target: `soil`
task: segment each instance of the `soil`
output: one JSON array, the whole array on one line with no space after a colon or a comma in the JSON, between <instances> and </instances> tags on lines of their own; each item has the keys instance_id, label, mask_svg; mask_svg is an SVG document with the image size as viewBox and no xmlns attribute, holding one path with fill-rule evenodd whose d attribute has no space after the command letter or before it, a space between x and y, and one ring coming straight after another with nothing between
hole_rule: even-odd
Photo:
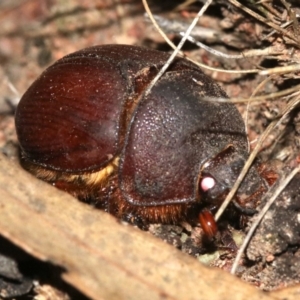
<instances>
[{"instance_id":1,"label":"soil","mask_svg":"<svg viewBox=\"0 0 300 300\"><path fill-rule=\"evenodd\" d=\"M0 60L2 68L0 70L0 150L9 157L18 157L18 143L14 125L14 112L20 98L29 86L45 68L61 57L77 50L94 45L107 44L131 44L170 52L170 48L145 15L142 2L138 0L106 0L86 1L70 0L66 1L48 0L15 0L0 2ZM247 101L237 105L245 120L251 150L255 146L259 137L271 122L280 118L288 104L298 98L297 87L299 80L299 68L288 72L261 75L256 72L243 73L243 71L256 69L261 70L299 64L300 58L300 29L297 17L300 12L299 1L273 1L252 5L250 1L239 1L264 20L259 19L234 6L234 1L219 0L214 2L200 19L192 34L195 39L216 50L229 55L242 55L239 59L223 56L216 56L188 41L183 48L184 53L189 57L209 67L235 71L226 73L203 68L204 72L213 78L226 92L230 98L247 99L254 96L261 96L260 100L247 105ZM280 288L300 282L300 219L299 215L300 205L299 175L296 175L268 212L251 241L237 271L238 276L266 291ZM229 271L236 255L236 247L229 244L233 241L238 248L254 220L246 215L241 226L238 222L226 222L226 228L212 241L205 241L200 225L192 226L187 223L172 225L152 224L147 229L153 234L196 258L203 263ZM298 154L300 145L300 112L296 105L268 136L259 154L259 158L267 167L275 169L279 178L286 176L299 162ZM180 39L179 30L186 30L201 7L203 1L159 1L151 0L149 4L153 13L160 17L159 23L170 39L176 44ZM58 290L41 275L46 269L42 266L43 272L37 272L29 297L43 294L44 299L85 298L65 285L60 286ZM27 284L27 276L23 280L17 267L13 267L20 256L11 257L10 268L20 282ZM282 96L271 95L292 88L296 88ZM284 24L282 33L277 31L269 25L279 26ZM2 274L0 269L0 283L11 277ZM19 292L20 298L28 293L28 288ZM261 209L266 200L262 199L258 205L257 210ZM7 241L1 243L0 254L5 255L2 250ZM7 296L0 294L5 298L19 295L11 293ZM260 51L261 55L252 54Z\"/></svg>"}]
</instances>

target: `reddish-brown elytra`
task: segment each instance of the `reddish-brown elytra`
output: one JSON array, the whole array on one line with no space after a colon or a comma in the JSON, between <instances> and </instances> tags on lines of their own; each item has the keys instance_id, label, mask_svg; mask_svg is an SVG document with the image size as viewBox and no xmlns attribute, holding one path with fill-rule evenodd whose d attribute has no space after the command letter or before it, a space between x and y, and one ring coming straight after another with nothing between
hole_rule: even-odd
<instances>
[{"instance_id":1,"label":"reddish-brown elytra","mask_svg":"<svg viewBox=\"0 0 300 300\"><path fill-rule=\"evenodd\" d=\"M234 104L203 101L203 97L227 97L221 88L194 64L182 58L176 58L148 95L143 92L168 58L170 54L138 47L122 45L106 45L88 48L66 56L45 70L26 92L20 102L16 112L16 127L22 153L22 162L25 168L40 178L82 199L90 198L95 199L108 211L118 217L135 216L146 222L176 222L186 218L189 212L210 201L219 204L237 176L248 154L248 142L242 119ZM264 186L264 182L253 167L242 188L239 197L241 204L247 195Z\"/></svg>"}]
</instances>

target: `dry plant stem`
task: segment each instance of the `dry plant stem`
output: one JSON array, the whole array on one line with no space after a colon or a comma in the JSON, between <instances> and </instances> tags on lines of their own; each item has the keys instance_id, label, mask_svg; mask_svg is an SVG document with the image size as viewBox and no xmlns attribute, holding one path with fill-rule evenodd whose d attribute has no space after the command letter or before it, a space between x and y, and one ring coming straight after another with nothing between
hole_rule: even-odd
<instances>
[{"instance_id":1,"label":"dry plant stem","mask_svg":"<svg viewBox=\"0 0 300 300\"><path fill-rule=\"evenodd\" d=\"M194 38L190 36L186 38L188 40L196 45L200 48L204 49L208 52L216 56L233 59L239 59L244 58L243 55L229 55L219 51L211 48L204 44L198 41ZM184 32L180 32L180 35L183 36L184 34Z\"/></svg>"},{"instance_id":2,"label":"dry plant stem","mask_svg":"<svg viewBox=\"0 0 300 300\"><path fill-rule=\"evenodd\" d=\"M278 73L284 74L286 73L295 72L300 70L300 64L297 64L293 65L280 67L276 67L271 69L259 71L259 75L268 75Z\"/></svg>"},{"instance_id":3,"label":"dry plant stem","mask_svg":"<svg viewBox=\"0 0 300 300\"><path fill-rule=\"evenodd\" d=\"M277 98L289 95L293 93L299 94L300 92L300 84L292 88L286 89L282 91L266 95L250 98L244 99L246 98L229 98L231 99L224 98L220 98L204 97L203 100L208 101L224 102L239 103L245 103L249 101L250 103L258 102L267 100L274 100Z\"/></svg>"},{"instance_id":4,"label":"dry plant stem","mask_svg":"<svg viewBox=\"0 0 300 300\"><path fill-rule=\"evenodd\" d=\"M237 190L247 173L250 167L258 153L261 148L264 141L271 131L272 130L277 126L285 119L286 115L290 113L300 102L300 100L298 97L289 103L288 103L286 108L282 114L281 118L278 121L276 120L269 124L269 125L260 137L254 149L251 153L249 157L235 183L231 190L222 204L218 210L215 216L216 221L218 220L225 210L232 199Z\"/></svg>"},{"instance_id":5,"label":"dry plant stem","mask_svg":"<svg viewBox=\"0 0 300 300\"><path fill-rule=\"evenodd\" d=\"M267 35L265 36L264 37L262 40L266 40L267 39L273 35L278 31L274 30L272 31ZM295 22L293 21L287 21L287 22L279 26L283 28L284 28L288 26L293 23ZM299 17L300 15L298 14L296 14L296 17Z\"/></svg>"},{"instance_id":6,"label":"dry plant stem","mask_svg":"<svg viewBox=\"0 0 300 300\"><path fill-rule=\"evenodd\" d=\"M144 7L152 23L156 29L168 44L171 48L176 49L176 48L175 44L171 41L160 27L156 21L155 18L152 13L147 2L147 0L142 0ZM183 55L183 53L179 53L182 55Z\"/></svg>"},{"instance_id":7,"label":"dry plant stem","mask_svg":"<svg viewBox=\"0 0 300 300\"><path fill-rule=\"evenodd\" d=\"M250 99L255 97L255 93L256 95L260 89L269 81L274 78L274 76L270 76L266 78L265 78L254 90L250 98Z\"/></svg>"},{"instance_id":8,"label":"dry plant stem","mask_svg":"<svg viewBox=\"0 0 300 300\"><path fill-rule=\"evenodd\" d=\"M262 220L264 216L276 199L287 185L300 170L300 166L299 166L293 170L286 178L282 180L278 187L277 187L274 192L272 188L267 194L267 196L272 195L264 207L260 212L255 219L255 220L245 238L242 245L238 251L237 255L231 269L231 274L235 274L239 262L250 240L256 229Z\"/></svg>"},{"instance_id":9,"label":"dry plant stem","mask_svg":"<svg viewBox=\"0 0 300 300\"><path fill-rule=\"evenodd\" d=\"M227 54L211 48L204 44L198 41L194 38L190 36L187 39L199 47L204 49L212 54L216 56L222 57L230 59L243 59L247 57L265 56L268 55L278 55L282 53L273 49L273 47L269 47L264 49L258 49L246 51L236 55L229 55ZM180 36L181 35L185 34L182 32L180 32Z\"/></svg>"},{"instance_id":10,"label":"dry plant stem","mask_svg":"<svg viewBox=\"0 0 300 300\"><path fill-rule=\"evenodd\" d=\"M203 14L211 3L213 1L211 0L207 0L196 16L186 32L184 37L183 37L178 45L170 57L165 64L161 69L156 76L150 83L145 92L146 95L150 92L152 88L158 80L164 73L177 55L187 39L187 38L190 34L192 30L196 25L199 19Z\"/></svg>"},{"instance_id":11,"label":"dry plant stem","mask_svg":"<svg viewBox=\"0 0 300 300\"><path fill-rule=\"evenodd\" d=\"M153 15L153 17L160 27L163 30L167 33L174 34L178 35L179 32L186 32L188 27L189 27L189 24L183 21L177 20L170 20L166 18L162 17L158 15ZM203 40L207 40L208 39L212 41L218 42L222 41L218 37L220 36L220 32L216 30L210 28L204 27L198 25L196 26L195 26L191 34L194 38L198 38Z\"/></svg>"},{"instance_id":12,"label":"dry plant stem","mask_svg":"<svg viewBox=\"0 0 300 300\"><path fill-rule=\"evenodd\" d=\"M262 87L269 81L272 79L272 76L265 78L255 89L252 94L250 98L250 99L254 97L255 95L261 88ZM247 135L248 133L248 112L252 103L249 100L247 103L245 118L245 124ZM250 149L250 143L252 142L250 142L248 148L248 152Z\"/></svg>"},{"instance_id":13,"label":"dry plant stem","mask_svg":"<svg viewBox=\"0 0 300 300\"><path fill-rule=\"evenodd\" d=\"M217 37L215 36L221 34L214 30L203 27L198 26L193 29L192 36L189 36L187 39L199 47L204 49L214 55L230 59L242 59L247 57L266 56L278 55L282 54L282 51L278 51L278 47L271 46L263 49L253 49L245 51L240 54L234 55L230 55L211 48L196 39L198 38L211 40ZM156 27L164 38L167 36L162 32L165 30L170 33L181 34L179 35L184 36L187 26L188 25L183 25L179 26L174 25L174 20L173 22L167 19L161 17L157 15L154 15L150 18L157 22L155 27ZM166 41L173 49L177 47L168 39ZM217 39L218 43L222 41L221 39ZM197 27L197 32L194 31Z\"/></svg>"},{"instance_id":14,"label":"dry plant stem","mask_svg":"<svg viewBox=\"0 0 300 300\"><path fill-rule=\"evenodd\" d=\"M92 299L127 300L131 299L156 300L193 300L197 299L208 300L279 300L276 296L271 296L243 282L221 270L207 268L194 259L156 238L131 226L125 226L121 224L112 216L102 211L97 210L58 190L48 184L37 179L23 170L17 163L10 160L0 153L0 234L32 255L47 262L61 267L66 271L62 274L64 279Z\"/></svg>"},{"instance_id":15,"label":"dry plant stem","mask_svg":"<svg viewBox=\"0 0 300 300\"><path fill-rule=\"evenodd\" d=\"M294 42L298 44L299 42L297 38L289 33L289 32L285 30L279 26L270 21L251 10L235 0L228 0L230 3L239 8L243 10L258 20L266 24L280 33L294 41Z\"/></svg>"},{"instance_id":16,"label":"dry plant stem","mask_svg":"<svg viewBox=\"0 0 300 300\"><path fill-rule=\"evenodd\" d=\"M257 73L261 70L256 69L242 70L230 70L220 69L208 66L190 59L188 59L200 67L209 70L223 73L238 74L246 74Z\"/></svg>"},{"instance_id":17,"label":"dry plant stem","mask_svg":"<svg viewBox=\"0 0 300 300\"><path fill-rule=\"evenodd\" d=\"M18 91L14 85L12 83L7 77L4 78L5 82L10 90L16 97L20 99L20 95Z\"/></svg>"},{"instance_id":18,"label":"dry plant stem","mask_svg":"<svg viewBox=\"0 0 300 300\"><path fill-rule=\"evenodd\" d=\"M264 7L268 10L274 15L278 18L281 18L281 16L279 12L275 9L268 3L266 3L262 1L261 3L263 7Z\"/></svg>"},{"instance_id":19,"label":"dry plant stem","mask_svg":"<svg viewBox=\"0 0 300 300\"><path fill-rule=\"evenodd\" d=\"M187 57L185 58L194 63L200 67L213 71L226 73L237 74L242 74L257 73L261 70L256 69L248 70L227 70L215 68L211 67L195 61ZM169 39L160 27L154 17L148 5L147 0L142 0L144 5L144 7L150 19L154 26L158 31L164 39L170 46L171 48L176 49L176 47L173 42ZM185 56L181 51L177 53L184 57Z\"/></svg>"}]
</instances>

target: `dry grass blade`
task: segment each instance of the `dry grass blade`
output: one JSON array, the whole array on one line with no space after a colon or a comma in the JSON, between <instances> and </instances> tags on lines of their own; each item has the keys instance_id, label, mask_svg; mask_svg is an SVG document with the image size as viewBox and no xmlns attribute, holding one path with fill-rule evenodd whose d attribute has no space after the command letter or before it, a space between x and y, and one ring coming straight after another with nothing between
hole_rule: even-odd
<instances>
[{"instance_id":1,"label":"dry grass blade","mask_svg":"<svg viewBox=\"0 0 300 300\"><path fill-rule=\"evenodd\" d=\"M171 41L160 27L155 19L155 17L153 15L147 2L147 0L142 0L146 13L147 11L148 16L150 19L152 23L156 29L168 44L169 46L175 50L176 48L176 47L172 41Z\"/></svg>"},{"instance_id":2,"label":"dry grass blade","mask_svg":"<svg viewBox=\"0 0 300 300\"><path fill-rule=\"evenodd\" d=\"M255 98L254 97L263 86L272 79L272 76L268 76L270 77L265 78L256 88L253 92L250 98L251 99ZM245 126L247 134L248 134L248 119L249 115L248 113L251 105L252 105L251 101L248 101L247 104L244 120L245 122ZM249 145L248 152L250 149L250 143Z\"/></svg>"},{"instance_id":3,"label":"dry grass blade","mask_svg":"<svg viewBox=\"0 0 300 300\"><path fill-rule=\"evenodd\" d=\"M265 75L276 74L280 73L279 74L289 73L292 72L296 72L300 70L300 64L297 64L293 65L280 67L276 67L269 70L264 70L259 72L260 75Z\"/></svg>"},{"instance_id":4,"label":"dry grass blade","mask_svg":"<svg viewBox=\"0 0 300 300\"><path fill-rule=\"evenodd\" d=\"M176 54L180 54L182 56L186 56L180 50L179 46L176 46L167 36L162 29L158 24L156 20L157 19L152 13L147 2L147 0L142 0L145 9L151 21L154 26L170 47L177 51ZM256 69L248 70L227 70L211 67L186 57L188 60L194 63L200 67L204 68L208 70L226 73L245 74L257 73L261 70ZM243 53L234 58L239 58L251 56L261 55L266 52L270 55L270 53L269 49L265 50L261 50L260 52L257 50L254 51L252 50L244 55ZM183 39L182 37L182 41L189 40L193 42L198 43L195 39L188 35L190 31L194 28L190 26L191 30L189 29L184 33L182 33ZM154 78L153 82L158 80L159 76L161 76L161 74L156 76L157 78L158 79ZM166 62L166 66L170 64L171 62L171 57L169 58L170 62ZM151 89L150 84L148 90ZM173 56L174 54L176 52L173 52ZM161 70L162 74L164 73ZM201 12L200 10L198 14Z\"/></svg>"},{"instance_id":5,"label":"dry grass blade","mask_svg":"<svg viewBox=\"0 0 300 300\"><path fill-rule=\"evenodd\" d=\"M246 51L242 52L241 54L231 55L222 52L211 48L204 44L198 41L194 38L190 36L186 39L188 40L196 45L200 48L202 48L214 55L216 56L223 57L229 59L243 59L251 57L259 56L274 55L278 55L282 52L279 52L275 49L273 47L269 47L264 49L253 49ZM182 35L185 33L179 33Z\"/></svg>"},{"instance_id":6,"label":"dry grass blade","mask_svg":"<svg viewBox=\"0 0 300 300\"><path fill-rule=\"evenodd\" d=\"M212 0L207 0L206 2L200 10L187 30L185 34L178 45L164 65L155 77L150 83L147 88L145 92L146 95L150 92L152 88L159 79L164 73L177 55L186 41L191 32L196 25L200 17L201 17L208 7L211 4ZM145 0L143 0L143 3L145 3Z\"/></svg>"},{"instance_id":7,"label":"dry grass blade","mask_svg":"<svg viewBox=\"0 0 300 300\"><path fill-rule=\"evenodd\" d=\"M243 10L258 20L269 26L292 40L297 44L299 43L299 42L298 38L291 34L286 30L277 25L265 18L261 16L255 12L248 8L243 5L237 1L235 0L229 0L230 3L239 8Z\"/></svg>"},{"instance_id":8,"label":"dry grass blade","mask_svg":"<svg viewBox=\"0 0 300 300\"><path fill-rule=\"evenodd\" d=\"M272 93L265 95L247 98L229 98L231 99L225 98L220 98L204 97L203 100L208 101L224 102L239 103L245 103L249 102L254 103L258 103L258 104L263 101L275 99L279 99L277 98L290 95L294 93L298 94L300 89L300 84L299 84L295 86L281 91Z\"/></svg>"},{"instance_id":9,"label":"dry grass blade","mask_svg":"<svg viewBox=\"0 0 300 300\"><path fill-rule=\"evenodd\" d=\"M272 189L266 194L264 198L271 196L262 210L260 211L252 225L243 242L243 243L239 249L231 270L231 274L235 274L239 262L246 248L256 229L262 220L264 216L273 203L283 190L294 177L296 174L300 172L300 166L299 166L293 170L286 178L282 179L278 187Z\"/></svg>"},{"instance_id":10,"label":"dry grass blade","mask_svg":"<svg viewBox=\"0 0 300 300\"><path fill-rule=\"evenodd\" d=\"M222 204L218 210L215 216L215 219L218 220L223 213L224 211L227 207L235 194L238 188L245 177L249 169L261 148L264 141L271 131L277 126L285 119L286 115L290 113L298 104L299 104L300 100L297 96L297 98L289 103L286 108L282 114L281 118L278 121L276 120L269 124L269 125L262 135L260 137L254 149L251 153L249 157L235 183L231 190Z\"/></svg>"}]
</instances>

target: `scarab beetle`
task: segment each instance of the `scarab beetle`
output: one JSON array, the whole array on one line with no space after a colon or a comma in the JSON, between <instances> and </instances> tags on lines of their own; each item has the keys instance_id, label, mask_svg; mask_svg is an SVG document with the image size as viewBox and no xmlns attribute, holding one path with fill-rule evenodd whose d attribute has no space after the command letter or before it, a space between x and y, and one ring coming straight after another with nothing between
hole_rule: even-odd
<instances>
[{"instance_id":1,"label":"scarab beetle","mask_svg":"<svg viewBox=\"0 0 300 300\"><path fill-rule=\"evenodd\" d=\"M169 57L167 53L126 45L105 45L84 49L64 57L45 70L37 80L32 84L21 99L16 112L16 128L21 150L22 162L25 168L40 178L82 199L94 198L108 211L118 217L135 216L147 222L176 222L185 218L188 213L206 205L219 205L237 177L248 155L248 142L242 118L233 104L204 101L204 97L226 97L225 93L212 79L207 76L194 64L182 58L176 58L166 72L146 96L145 89ZM242 205L249 205L246 199L253 194L265 190L266 185L256 168L252 167L237 195L238 202Z\"/></svg>"}]
</instances>

